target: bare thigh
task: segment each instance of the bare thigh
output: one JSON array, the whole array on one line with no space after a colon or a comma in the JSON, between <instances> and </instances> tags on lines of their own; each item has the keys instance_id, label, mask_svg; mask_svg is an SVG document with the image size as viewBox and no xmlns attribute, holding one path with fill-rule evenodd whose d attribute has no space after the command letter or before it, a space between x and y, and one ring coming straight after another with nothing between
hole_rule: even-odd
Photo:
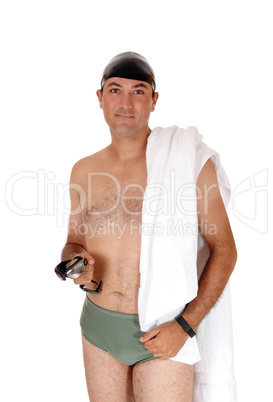
<instances>
[{"instance_id":1,"label":"bare thigh","mask_svg":"<svg viewBox=\"0 0 273 402\"><path fill-rule=\"evenodd\" d=\"M191 402L192 400L193 383L194 375L194 366L181 363L166 359L156 359L135 365L133 371L133 388L136 402Z\"/></svg>"},{"instance_id":2,"label":"bare thigh","mask_svg":"<svg viewBox=\"0 0 273 402\"><path fill-rule=\"evenodd\" d=\"M127 402L134 401L132 387L132 368L119 362L112 356L96 347L89 342L82 336L84 361L87 387L90 401L95 402Z\"/></svg>"}]
</instances>

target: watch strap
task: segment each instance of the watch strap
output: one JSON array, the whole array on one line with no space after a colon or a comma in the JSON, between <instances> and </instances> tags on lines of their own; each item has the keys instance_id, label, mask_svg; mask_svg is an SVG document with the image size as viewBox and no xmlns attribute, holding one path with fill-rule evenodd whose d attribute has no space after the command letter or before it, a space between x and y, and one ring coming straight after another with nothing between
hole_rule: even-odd
<instances>
[{"instance_id":1,"label":"watch strap","mask_svg":"<svg viewBox=\"0 0 273 402\"><path fill-rule=\"evenodd\" d=\"M188 335L192 338L197 334L195 332L183 317L184 316L180 315L174 319L177 321L177 322Z\"/></svg>"}]
</instances>

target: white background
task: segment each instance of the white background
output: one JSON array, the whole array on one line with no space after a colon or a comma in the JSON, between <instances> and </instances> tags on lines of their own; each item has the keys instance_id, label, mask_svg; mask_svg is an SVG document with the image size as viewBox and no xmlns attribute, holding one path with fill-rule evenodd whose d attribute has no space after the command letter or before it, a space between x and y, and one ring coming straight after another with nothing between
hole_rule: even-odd
<instances>
[{"instance_id":1,"label":"white background","mask_svg":"<svg viewBox=\"0 0 273 402\"><path fill-rule=\"evenodd\" d=\"M228 210L239 253L238 263L232 278L232 298L234 323L235 367L238 389L238 401L273 401L271 363L272 359L271 312L272 263L270 257L272 246L272 224L267 208L267 197L270 198L272 170L271 149L273 129L272 114L273 107L272 14L270 1L137 1L55 1L6 0L1 3L0 15L1 45L1 178L2 184L1 267L1 349L2 383L0 391L2 401L54 402L87 401L81 348L79 318L84 295L72 282L61 283L53 272L66 239L67 216L65 212L69 205L67 186L72 165L79 159L96 151L109 144L110 136L95 95L104 66L117 53L130 50L143 54L154 68L160 97L157 108L151 117L150 126L197 126L207 144L218 151L233 188L233 197Z\"/></svg>"}]
</instances>

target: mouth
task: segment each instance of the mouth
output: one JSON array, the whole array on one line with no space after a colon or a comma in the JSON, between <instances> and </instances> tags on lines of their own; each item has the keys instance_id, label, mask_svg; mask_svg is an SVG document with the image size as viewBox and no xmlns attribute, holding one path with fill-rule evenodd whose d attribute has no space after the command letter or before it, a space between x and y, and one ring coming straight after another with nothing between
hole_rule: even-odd
<instances>
[{"instance_id":1,"label":"mouth","mask_svg":"<svg viewBox=\"0 0 273 402\"><path fill-rule=\"evenodd\" d=\"M116 117L123 119L130 119L134 117L134 115L120 113L116 113Z\"/></svg>"}]
</instances>

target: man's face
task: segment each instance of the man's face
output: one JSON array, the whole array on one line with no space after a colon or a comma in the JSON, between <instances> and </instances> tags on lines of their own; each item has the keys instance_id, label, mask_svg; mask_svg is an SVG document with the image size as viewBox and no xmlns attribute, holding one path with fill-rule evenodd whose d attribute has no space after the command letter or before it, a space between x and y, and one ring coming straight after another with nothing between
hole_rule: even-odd
<instances>
[{"instance_id":1,"label":"man's face","mask_svg":"<svg viewBox=\"0 0 273 402\"><path fill-rule=\"evenodd\" d=\"M97 94L100 104L100 106L103 110L105 119L112 133L121 134L131 134L144 129L148 129L148 123L151 111L154 111L158 97L158 93L154 93L154 97L152 97L152 87L146 82L114 77L107 80L103 88L103 93L98 89Z\"/></svg>"}]
</instances>

